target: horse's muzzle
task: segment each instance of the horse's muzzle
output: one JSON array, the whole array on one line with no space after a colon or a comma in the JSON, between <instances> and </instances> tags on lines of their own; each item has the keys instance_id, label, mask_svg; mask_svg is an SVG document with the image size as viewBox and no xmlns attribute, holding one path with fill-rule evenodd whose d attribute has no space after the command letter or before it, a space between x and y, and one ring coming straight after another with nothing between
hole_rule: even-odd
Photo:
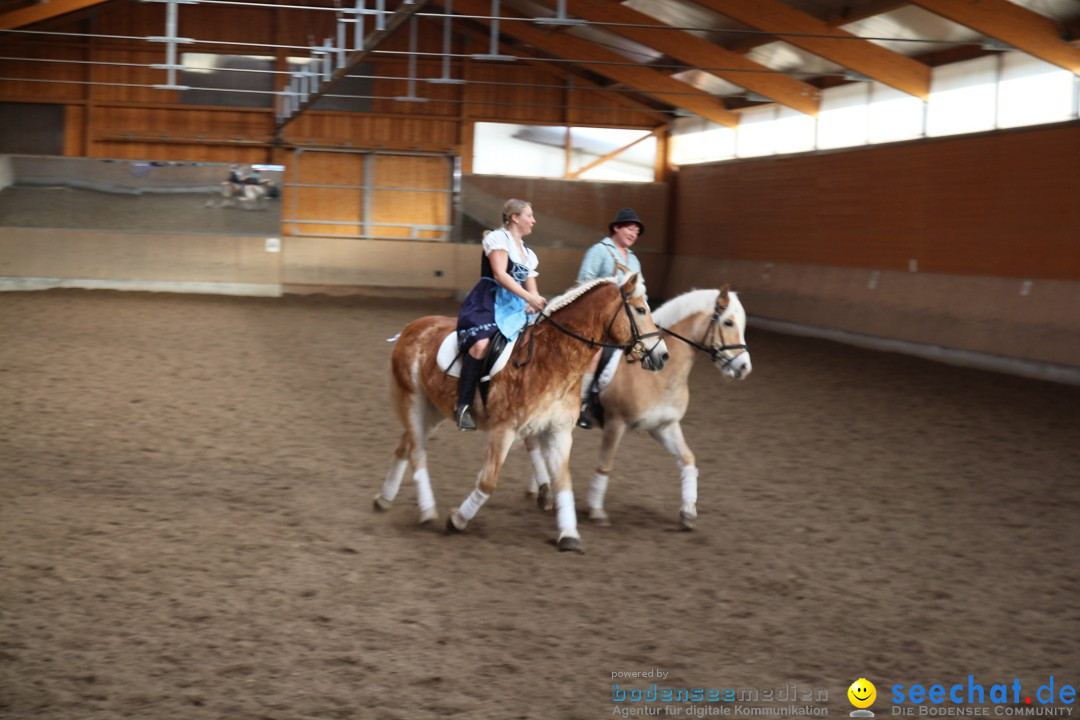
<instances>
[{"instance_id":1,"label":"horse's muzzle","mask_svg":"<svg viewBox=\"0 0 1080 720\"><path fill-rule=\"evenodd\" d=\"M752 371L752 365L749 352L744 351L729 360L725 360L722 364L721 371L727 376L736 380L741 380L746 378Z\"/></svg>"},{"instance_id":2,"label":"horse's muzzle","mask_svg":"<svg viewBox=\"0 0 1080 720\"><path fill-rule=\"evenodd\" d=\"M653 347L648 351L644 353L641 360L642 368L651 371L658 371L662 369L670 357L663 339Z\"/></svg>"}]
</instances>

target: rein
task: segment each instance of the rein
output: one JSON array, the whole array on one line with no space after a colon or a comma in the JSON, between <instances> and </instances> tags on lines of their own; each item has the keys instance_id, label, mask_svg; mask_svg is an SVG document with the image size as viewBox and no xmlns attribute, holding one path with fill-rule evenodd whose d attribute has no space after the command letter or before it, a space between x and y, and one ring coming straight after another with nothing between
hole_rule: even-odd
<instances>
[{"instance_id":1,"label":"rein","mask_svg":"<svg viewBox=\"0 0 1080 720\"><path fill-rule=\"evenodd\" d=\"M621 349L627 357L629 362L633 362L635 351L644 358L647 352L644 347L643 339L655 336L659 338L663 335L660 330L648 333L641 333L633 316L633 312L630 306L627 294L620 288L623 309L627 316L631 330L631 340L625 344L607 343L584 337L565 327L555 320L553 316L542 313L539 319L529 327L528 356L522 362L514 361L515 367L522 367L530 363L533 355L536 327L543 321L548 321L561 332L591 347ZM619 313L618 308L606 328L609 334Z\"/></svg>"},{"instance_id":2,"label":"rein","mask_svg":"<svg viewBox=\"0 0 1080 720\"><path fill-rule=\"evenodd\" d=\"M725 367L734 361L734 357L724 357L723 352L730 350L747 350L747 344L727 344L724 340L722 330L721 335L722 344L718 346L714 345L705 346L706 339L712 334L713 330L718 324L723 313L727 310L728 306L720 304L718 297L708 326L700 343L680 335L672 330L665 328L660 328L662 332L666 333L701 351L710 355L712 362L722 359Z\"/></svg>"}]
</instances>

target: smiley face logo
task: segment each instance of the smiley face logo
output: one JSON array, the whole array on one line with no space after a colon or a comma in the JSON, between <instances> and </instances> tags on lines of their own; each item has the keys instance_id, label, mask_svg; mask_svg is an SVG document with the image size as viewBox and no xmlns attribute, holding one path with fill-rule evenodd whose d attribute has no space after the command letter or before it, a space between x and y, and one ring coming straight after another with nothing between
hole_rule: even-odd
<instances>
[{"instance_id":1,"label":"smiley face logo","mask_svg":"<svg viewBox=\"0 0 1080 720\"><path fill-rule=\"evenodd\" d=\"M849 700L854 707L862 709L866 708L872 705L876 698L876 688L872 683L864 678L861 678L856 681L848 688L847 695Z\"/></svg>"}]
</instances>

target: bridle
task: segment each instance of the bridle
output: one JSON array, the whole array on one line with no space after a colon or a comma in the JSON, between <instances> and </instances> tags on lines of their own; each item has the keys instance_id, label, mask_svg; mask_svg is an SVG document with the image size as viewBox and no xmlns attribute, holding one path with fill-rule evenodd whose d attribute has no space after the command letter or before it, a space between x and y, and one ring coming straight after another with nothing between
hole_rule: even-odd
<instances>
[{"instance_id":1,"label":"bridle","mask_svg":"<svg viewBox=\"0 0 1080 720\"><path fill-rule=\"evenodd\" d=\"M575 339L592 347L621 349L628 362L640 361L644 362L653 349L662 341L662 330L645 333L641 332L634 317L634 311L629 301L632 296L619 286L622 308L626 316L631 330L631 339L625 344L608 343L584 337L560 324L553 316L542 312L538 320L531 325L529 333L529 348L528 355L524 361L514 363L516 367L522 367L532 360L535 328L545 321L549 322L559 331ZM616 308L615 312L607 325L606 334L610 335L615 322L619 316L620 308ZM645 340L652 337L657 338L652 347L646 348Z\"/></svg>"},{"instance_id":2,"label":"bridle","mask_svg":"<svg viewBox=\"0 0 1080 720\"><path fill-rule=\"evenodd\" d=\"M682 336L672 330L665 328L661 328L662 332L666 333L709 355L714 364L720 359L724 368L728 367L739 354L729 356L724 353L731 350L747 350L747 344L726 344L722 327L720 331L721 344L710 343L707 347L705 343L712 335L714 330L720 323L721 316L727 311L729 305L720 305L720 295L718 295L709 324L704 333L701 342L696 342L691 339Z\"/></svg>"}]
</instances>

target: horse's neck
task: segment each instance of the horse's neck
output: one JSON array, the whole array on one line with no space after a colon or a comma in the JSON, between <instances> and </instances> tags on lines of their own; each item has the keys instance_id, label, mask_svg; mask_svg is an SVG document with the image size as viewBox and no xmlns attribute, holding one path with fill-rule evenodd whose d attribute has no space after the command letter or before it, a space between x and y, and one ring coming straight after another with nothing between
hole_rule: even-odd
<instances>
[{"instance_id":1,"label":"horse's neck","mask_svg":"<svg viewBox=\"0 0 1080 720\"><path fill-rule=\"evenodd\" d=\"M591 291L552 316L552 320L565 329L584 339L599 343L611 344L615 342L606 334L613 319L618 320L615 316L621 309L611 296L612 290L601 286ZM552 363L572 363L576 366L578 359L583 363L596 351L596 346L570 336L549 323L545 323L549 339L545 340L559 350L549 356Z\"/></svg>"},{"instance_id":2,"label":"horse's neck","mask_svg":"<svg viewBox=\"0 0 1080 720\"><path fill-rule=\"evenodd\" d=\"M669 359L664 369L663 373L671 373L673 377L680 377L684 379L688 376L699 352L695 347L677 338L668 335L666 343L669 354ZM677 322L669 328L684 338L700 343L708 326L708 313L694 313Z\"/></svg>"}]
</instances>

